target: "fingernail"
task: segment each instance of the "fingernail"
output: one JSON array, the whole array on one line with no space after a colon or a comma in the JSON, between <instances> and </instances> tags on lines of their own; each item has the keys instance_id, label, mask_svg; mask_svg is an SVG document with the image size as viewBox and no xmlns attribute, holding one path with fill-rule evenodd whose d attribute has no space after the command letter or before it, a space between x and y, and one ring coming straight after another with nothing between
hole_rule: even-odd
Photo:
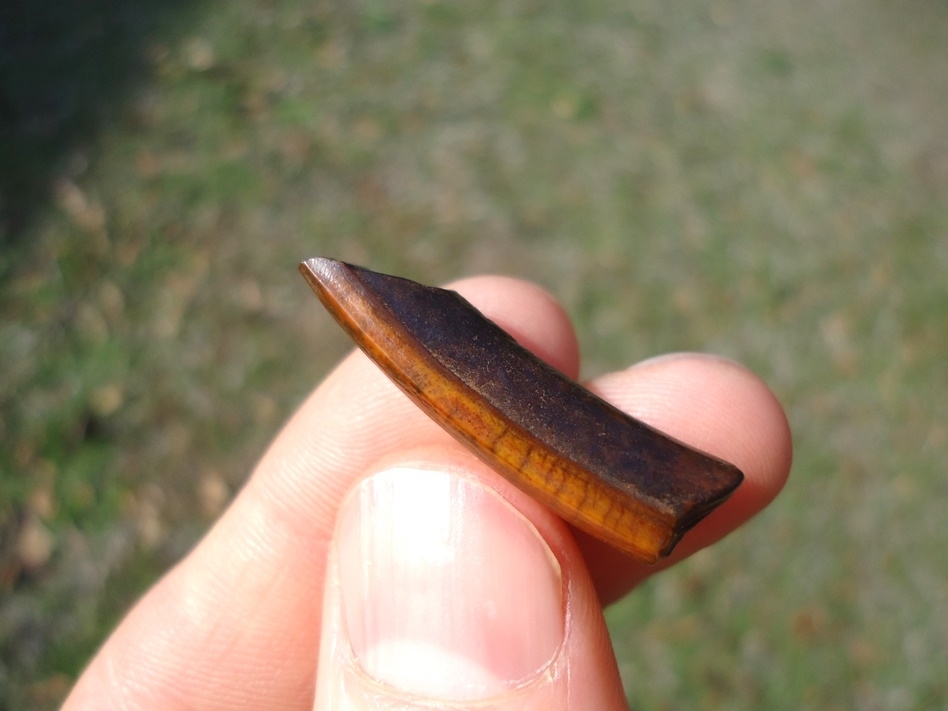
<instances>
[{"instance_id":1,"label":"fingernail","mask_svg":"<svg viewBox=\"0 0 948 711\"><path fill-rule=\"evenodd\" d=\"M367 676L399 690L428 698L469 700L493 697L525 683L540 674L555 657L563 641L565 620L560 565L534 526L496 492L474 480L453 473L401 467L374 475L364 480L342 505L336 533L343 618L353 658Z\"/></svg>"}]
</instances>

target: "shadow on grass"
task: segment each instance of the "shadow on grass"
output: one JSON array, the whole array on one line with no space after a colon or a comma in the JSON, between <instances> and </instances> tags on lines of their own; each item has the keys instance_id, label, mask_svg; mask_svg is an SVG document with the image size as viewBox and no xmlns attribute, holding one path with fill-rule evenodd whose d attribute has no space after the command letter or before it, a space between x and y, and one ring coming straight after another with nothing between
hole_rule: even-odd
<instances>
[{"instance_id":1,"label":"shadow on grass","mask_svg":"<svg viewBox=\"0 0 948 711\"><path fill-rule=\"evenodd\" d=\"M3 0L0 4L0 248L9 247L23 235L37 211L45 203L55 176L69 170L79 148L93 140L102 124L114 116L132 89L148 76L147 45L164 38L186 23L201 3L184 0L71 0L63 3L46 0Z\"/></svg>"}]
</instances>

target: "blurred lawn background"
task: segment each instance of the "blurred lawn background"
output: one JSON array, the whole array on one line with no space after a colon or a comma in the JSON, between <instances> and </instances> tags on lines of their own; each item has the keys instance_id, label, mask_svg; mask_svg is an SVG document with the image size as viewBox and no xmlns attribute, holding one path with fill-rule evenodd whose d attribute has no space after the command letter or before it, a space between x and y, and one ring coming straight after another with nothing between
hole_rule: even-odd
<instances>
[{"instance_id":1,"label":"blurred lawn background","mask_svg":"<svg viewBox=\"0 0 948 711\"><path fill-rule=\"evenodd\" d=\"M192 545L228 502L284 419L350 346L295 271L304 256L328 255L431 283L487 271L536 280L560 298L578 326L587 377L672 349L706 350L741 360L767 380L788 409L797 446L790 486L770 510L728 540L648 584L607 613L630 701L639 709L948 709L948 554L946 548L948 421L948 7L942 2L717 0L688 4L641 0L462 2L451 0L240 0L196 3L95 0L79 4L17 0L0 9L0 278L0 709L54 708L91 653L135 597Z\"/></svg>"}]
</instances>

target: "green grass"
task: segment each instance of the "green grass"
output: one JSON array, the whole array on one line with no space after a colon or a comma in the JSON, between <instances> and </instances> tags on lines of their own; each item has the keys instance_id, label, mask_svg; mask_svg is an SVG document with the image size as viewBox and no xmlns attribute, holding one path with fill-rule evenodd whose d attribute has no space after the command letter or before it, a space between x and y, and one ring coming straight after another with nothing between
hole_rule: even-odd
<instances>
[{"instance_id":1,"label":"green grass","mask_svg":"<svg viewBox=\"0 0 948 711\"><path fill-rule=\"evenodd\" d=\"M323 253L432 283L491 270L539 281L560 298L578 324L587 376L671 349L711 350L746 362L771 384L789 411L797 444L789 489L766 514L713 550L656 579L608 612L630 700L636 708L917 709L947 706L948 562L944 554L945 453L948 448L948 206L948 79L943 8L938 4L721 2L690 6L608 0L463 4L446 2L266 3L242 0L154 22L120 46L141 64L135 81L101 80L84 130L44 144L1 145L39 198L3 235L0 293L0 708L50 708L135 595L187 550L218 512L209 491L236 490L279 424L348 347L295 272L299 259ZM25 570L15 544L29 520L49 533L50 557ZM6 202L23 196L3 181ZM38 66L34 83L52 81ZM106 68L89 60L89 77Z\"/></svg>"}]
</instances>

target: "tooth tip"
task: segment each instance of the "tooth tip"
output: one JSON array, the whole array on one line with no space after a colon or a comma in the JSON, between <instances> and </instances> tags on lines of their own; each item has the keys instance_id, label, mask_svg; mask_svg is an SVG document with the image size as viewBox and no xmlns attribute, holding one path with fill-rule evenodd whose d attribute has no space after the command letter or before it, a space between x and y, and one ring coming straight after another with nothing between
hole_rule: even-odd
<instances>
[{"instance_id":1,"label":"tooth tip","mask_svg":"<svg viewBox=\"0 0 948 711\"><path fill-rule=\"evenodd\" d=\"M341 261L326 257L315 257L304 260L300 265L299 269L303 276L310 282L324 285L337 280L345 273L351 271L351 266Z\"/></svg>"},{"instance_id":2,"label":"tooth tip","mask_svg":"<svg viewBox=\"0 0 948 711\"><path fill-rule=\"evenodd\" d=\"M342 263L327 257L315 257L304 260L299 267L305 269L316 274L323 274Z\"/></svg>"}]
</instances>

